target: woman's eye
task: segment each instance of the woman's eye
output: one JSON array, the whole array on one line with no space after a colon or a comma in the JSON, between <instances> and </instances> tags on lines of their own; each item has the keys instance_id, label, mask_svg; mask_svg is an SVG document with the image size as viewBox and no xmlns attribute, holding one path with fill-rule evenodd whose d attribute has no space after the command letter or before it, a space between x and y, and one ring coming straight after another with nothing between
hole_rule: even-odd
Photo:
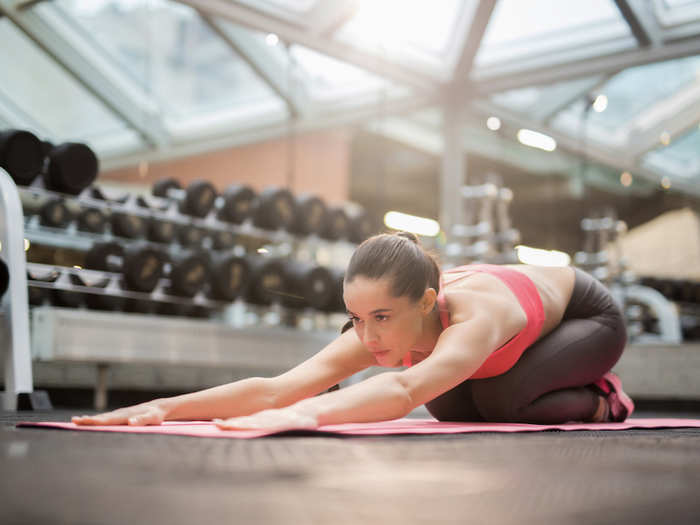
<instances>
[{"instance_id":1,"label":"woman's eye","mask_svg":"<svg viewBox=\"0 0 700 525\"><path fill-rule=\"evenodd\" d=\"M349 318L353 323L357 323L361 321L360 320L359 318L354 316L350 316Z\"/></svg>"},{"instance_id":2,"label":"woman's eye","mask_svg":"<svg viewBox=\"0 0 700 525\"><path fill-rule=\"evenodd\" d=\"M379 315L374 318L378 321L383 321L388 320L388 316L380 315Z\"/></svg>"}]
</instances>

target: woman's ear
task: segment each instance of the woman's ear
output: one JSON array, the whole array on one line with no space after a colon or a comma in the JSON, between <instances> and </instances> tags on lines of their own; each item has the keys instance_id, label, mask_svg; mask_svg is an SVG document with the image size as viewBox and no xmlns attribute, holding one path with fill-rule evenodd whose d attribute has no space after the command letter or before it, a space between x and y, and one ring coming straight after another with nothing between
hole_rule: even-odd
<instances>
[{"instance_id":1,"label":"woman's ear","mask_svg":"<svg viewBox=\"0 0 700 525\"><path fill-rule=\"evenodd\" d=\"M426 315L432 311L435 305L437 297L436 291L432 288L427 288L424 293L423 297L421 299L421 310L424 315Z\"/></svg>"}]
</instances>

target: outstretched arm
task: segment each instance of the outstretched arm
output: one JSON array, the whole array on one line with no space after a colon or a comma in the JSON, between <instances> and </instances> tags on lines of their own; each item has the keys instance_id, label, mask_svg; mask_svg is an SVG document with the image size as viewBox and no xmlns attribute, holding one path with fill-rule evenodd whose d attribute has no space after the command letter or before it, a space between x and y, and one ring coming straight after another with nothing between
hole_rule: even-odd
<instances>
[{"instance_id":1,"label":"outstretched arm","mask_svg":"<svg viewBox=\"0 0 700 525\"><path fill-rule=\"evenodd\" d=\"M427 402L464 381L478 369L492 351L514 335L496 327L491 317L484 315L451 326L443 331L431 356L406 371L383 373L341 390L313 398L305 399L280 410L269 410L248 417L238 418L218 422L220 428L228 429L243 428L260 428L278 430L296 428L315 428L319 426L344 423L382 421L403 417L416 407Z\"/></svg>"}]
</instances>

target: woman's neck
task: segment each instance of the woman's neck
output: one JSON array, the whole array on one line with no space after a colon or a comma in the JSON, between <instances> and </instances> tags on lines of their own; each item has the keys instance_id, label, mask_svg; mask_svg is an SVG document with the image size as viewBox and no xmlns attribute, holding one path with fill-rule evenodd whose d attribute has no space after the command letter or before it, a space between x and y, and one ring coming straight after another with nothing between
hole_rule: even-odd
<instances>
[{"instance_id":1,"label":"woman's neck","mask_svg":"<svg viewBox=\"0 0 700 525\"><path fill-rule=\"evenodd\" d=\"M442 326L438 309L436 307L423 321L423 327L422 334L413 346L411 350L423 353L428 353L432 351L442 331Z\"/></svg>"}]
</instances>

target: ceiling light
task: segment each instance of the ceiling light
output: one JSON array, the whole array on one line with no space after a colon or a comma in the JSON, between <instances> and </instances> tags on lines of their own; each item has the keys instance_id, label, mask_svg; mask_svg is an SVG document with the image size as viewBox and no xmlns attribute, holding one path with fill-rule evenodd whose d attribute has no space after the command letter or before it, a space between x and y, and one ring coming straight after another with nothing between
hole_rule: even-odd
<instances>
[{"instance_id":1,"label":"ceiling light","mask_svg":"<svg viewBox=\"0 0 700 525\"><path fill-rule=\"evenodd\" d=\"M279 37L275 34L271 33L267 35L265 39L267 44L271 46L273 46L277 45L279 41Z\"/></svg>"},{"instance_id":2,"label":"ceiling light","mask_svg":"<svg viewBox=\"0 0 700 525\"><path fill-rule=\"evenodd\" d=\"M30 240L25 238L24 241L24 250L25 252L29 250L31 245Z\"/></svg>"},{"instance_id":3,"label":"ceiling light","mask_svg":"<svg viewBox=\"0 0 700 525\"><path fill-rule=\"evenodd\" d=\"M600 93L595 99L593 103L593 109L599 113L604 112L608 105L608 100L606 96Z\"/></svg>"},{"instance_id":4,"label":"ceiling light","mask_svg":"<svg viewBox=\"0 0 700 525\"><path fill-rule=\"evenodd\" d=\"M515 247L518 259L524 264L527 264L543 266L568 266L571 261L571 257L566 253L555 250L546 250L519 245Z\"/></svg>"},{"instance_id":5,"label":"ceiling light","mask_svg":"<svg viewBox=\"0 0 700 525\"><path fill-rule=\"evenodd\" d=\"M501 127L501 121L498 117L492 116L487 119L487 120L486 124L488 129L494 131L498 131Z\"/></svg>"},{"instance_id":6,"label":"ceiling light","mask_svg":"<svg viewBox=\"0 0 700 525\"><path fill-rule=\"evenodd\" d=\"M393 211L388 211L384 217L384 224L388 227L397 230L405 231L420 235L433 237L438 235L440 231L440 226L438 222L434 220Z\"/></svg>"},{"instance_id":7,"label":"ceiling light","mask_svg":"<svg viewBox=\"0 0 700 525\"><path fill-rule=\"evenodd\" d=\"M631 185L633 179L631 174L626 171L622 173L620 177L620 181L623 186L627 187Z\"/></svg>"},{"instance_id":8,"label":"ceiling light","mask_svg":"<svg viewBox=\"0 0 700 525\"><path fill-rule=\"evenodd\" d=\"M547 135L534 131L526 129L522 129L518 131L517 136L518 140L523 144L528 146L541 149L550 152L556 150L556 141Z\"/></svg>"},{"instance_id":9,"label":"ceiling light","mask_svg":"<svg viewBox=\"0 0 700 525\"><path fill-rule=\"evenodd\" d=\"M664 146L668 146L669 145L671 141L671 137L669 132L667 131L663 131L660 136L660 141Z\"/></svg>"},{"instance_id":10,"label":"ceiling light","mask_svg":"<svg viewBox=\"0 0 700 525\"><path fill-rule=\"evenodd\" d=\"M670 189L671 185L671 181L669 177L668 176L664 176L661 180L661 186L665 189Z\"/></svg>"},{"instance_id":11,"label":"ceiling light","mask_svg":"<svg viewBox=\"0 0 700 525\"><path fill-rule=\"evenodd\" d=\"M257 251L257 253L261 254L265 254L270 252L265 248L259 248Z\"/></svg>"}]
</instances>

